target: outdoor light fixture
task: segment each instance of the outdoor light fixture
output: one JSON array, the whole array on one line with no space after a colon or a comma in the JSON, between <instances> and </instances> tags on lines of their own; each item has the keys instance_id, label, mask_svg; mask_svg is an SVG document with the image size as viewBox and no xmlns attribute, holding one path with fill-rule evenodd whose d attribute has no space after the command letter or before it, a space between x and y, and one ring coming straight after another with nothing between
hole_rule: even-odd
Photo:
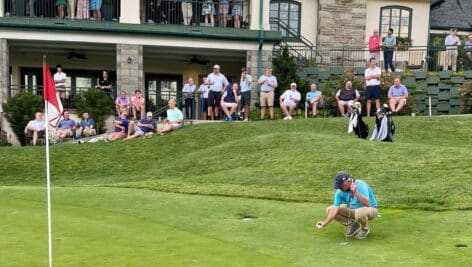
<instances>
[{"instance_id":1,"label":"outdoor light fixture","mask_svg":"<svg viewBox=\"0 0 472 267\"><path fill-rule=\"evenodd\" d=\"M132 58L130 57L128 57L127 62L129 64L133 63L132 62Z\"/></svg>"}]
</instances>

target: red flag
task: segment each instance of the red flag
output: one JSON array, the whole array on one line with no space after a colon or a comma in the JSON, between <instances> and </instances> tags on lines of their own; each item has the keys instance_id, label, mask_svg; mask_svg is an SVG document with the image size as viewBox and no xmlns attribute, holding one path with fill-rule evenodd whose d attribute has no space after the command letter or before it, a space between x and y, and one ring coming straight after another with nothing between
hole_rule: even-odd
<instances>
[{"instance_id":1,"label":"red flag","mask_svg":"<svg viewBox=\"0 0 472 267\"><path fill-rule=\"evenodd\" d=\"M43 93L44 99L46 103L47 113L47 119L51 126L55 127L61 116L63 111L62 103L58 93L57 93L53 77L50 71L45 59L43 61Z\"/></svg>"}]
</instances>

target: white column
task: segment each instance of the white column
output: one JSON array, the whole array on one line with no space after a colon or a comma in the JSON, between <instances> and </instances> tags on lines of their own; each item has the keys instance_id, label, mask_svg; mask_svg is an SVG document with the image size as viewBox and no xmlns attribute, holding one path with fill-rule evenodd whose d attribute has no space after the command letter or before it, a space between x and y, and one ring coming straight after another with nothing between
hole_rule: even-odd
<instances>
[{"instance_id":1,"label":"white column","mask_svg":"<svg viewBox=\"0 0 472 267\"><path fill-rule=\"evenodd\" d=\"M251 14L250 15L251 20L250 23L250 29L253 30L259 30L259 22L260 2L261 0L250 0L250 1L249 5ZM270 0L262 0L263 3L263 20L262 22L264 30L270 30L269 20Z\"/></svg>"},{"instance_id":2,"label":"white column","mask_svg":"<svg viewBox=\"0 0 472 267\"><path fill-rule=\"evenodd\" d=\"M141 23L140 18L140 9L141 1L131 0L121 0L120 20L119 18L120 23L124 23L139 24Z\"/></svg>"},{"instance_id":3,"label":"white column","mask_svg":"<svg viewBox=\"0 0 472 267\"><path fill-rule=\"evenodd\" d=\"M0 0L0 17L4 17L5 11L4 6L5 8L5 0Z\"/></svg>"}]
</instances>

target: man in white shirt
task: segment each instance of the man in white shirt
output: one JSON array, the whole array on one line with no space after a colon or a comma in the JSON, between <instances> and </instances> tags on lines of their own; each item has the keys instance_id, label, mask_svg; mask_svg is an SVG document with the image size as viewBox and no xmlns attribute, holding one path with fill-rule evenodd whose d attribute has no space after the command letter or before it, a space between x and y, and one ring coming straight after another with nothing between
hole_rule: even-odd
<instances>
[{"instance_id":1,"label":"man in white shirt","mask_svg":"<svg viewBox=\"0 0 472 267\"><path fill-rule=\"evenodd\" d=\"M450 31L450 35L449 35L445 38L446 54L446 58L444 64L443 70L448 70L448 69L451 64L452 68L453 73L454 72L456 71L456 67L458 52L458 48L461 44L461 42L458 36L457 35L457 29L455 28L451 28Z\"/></svg>"},{"instance_id":2,"label":"man in white shirt","mask_svg":"<svg viewBox=\"0 0 472 267\"><path fill-rule=\"evenodd\" d=\"M66 95L66 92L65 83L67 79L67 77L66 73L63 72L62 65L57 65L56 68L57 72L54 75L54 80L57 92L59 92L59 95L61 99L65 99Z\"/></svg>"},{"instance_id":3,"label":"man in white shirt","mask_svg":"<svg viewBox=\"0 0 472 267\"><path fill-rule=\"evenodd\" d=\"M381 80L380 82L381 73L381 69L377 65L375 58L371 58L369 61L369 68L366 69L364 77L366 86L365 91L365 97L367 105L367 116L369 117L371 113L371 104L373 98L375 100L376 110L380 109L381 87L380 88Z\"/></svg>"},{"instance_id":4,"label":"man in white shirt","mask_svg":"<svg viewBox=\"0 0 472 267\"><path fill-rule=\"evenodd\" d=\"M24 130L24 132L27 137L32 137L32 144L36 146L39 137L44 137L45 132L46 128L46 124L42 116L42 113L36 111L35 115L35 119L30 121L29 121Z\"/></svg>"},{"instance_id":5,"label":"man in white shirt","mask_svg":"<svg viewBox=\"0 0 472 267\"><path fill-rule=\"evenodd\" d=\"M249 111L250 113L251 97L251 89L252 77L245 68L242 68L241 73L240 85L241 95L241 105L244 109L244 121L248 121Z\"/></svg>"},{"instance_id":6,"label":"man in white shirt","mask_svg":"<svg viewBox=\"0 0 472 267\"><path fill-rule=\"evenodd\" d=\"M301 99L301 95L299 91L297 91L297 84L295 83L291 83L290 88L290 90L286 90L280 97L280 107L282 111L285 115L284 120L290 120L292 119L291 115L297 106Z\"/></svg>"},{"instance_id":7,"label":"man in white shirt","mask_svg":"<svg viewBox=\"0 0 472 267\"><path fill-rule=\"evenodd\" d=\"M266 68L265 74L261 76L258 80L258 84L261 84L260 91L261 89L260 96L261 118L263 120L265 115L266 105L269 109L270 118L273 119L274 117L273 107L275 94L274 89L278 86L276 77L272 75L272 68Z\"/></svg>"},{"instance_id":8,"label":"man in white shirt","mask_svg":"<svg viewBox=\"0 0 472 267\"><path fill-rule=\"evenodd\" d=\"M219 107L221 99L222 93L227 85L228 85L228 81L226 77L220 71L220 65L213 65L213 72L208 75L207 78L206 84L210 86L208 98L208 114L213 121L216 117L219 117Z\"/></svg>"},{"instance_id":9,"label":"man in white shirt","mask_svg":"<svg viewBox=\"0 0 472 267\"><path fill-rule=\"evenodd\" d=\"M200 93L201 110L203 114L203 119L206 120L207 120L208 102L209 86L206 84L207 78L206 76L202 78L202 84L200 84L198 91L199 95Z\"/></svg>"},{"instance_id":10,"label":"man in white shirt","mask_svg":"<svg viewBox=\"0 0 472 267\"><path fill-rule=\"evenodd\" d=\"M183 97L184 99L185 109L185 113L186 119L193 119L194 109L194 93L196 89L196 85L195 85L192 77L188 77L188 83L185 84L182 90Z\"/></svg>"}]
</instances>

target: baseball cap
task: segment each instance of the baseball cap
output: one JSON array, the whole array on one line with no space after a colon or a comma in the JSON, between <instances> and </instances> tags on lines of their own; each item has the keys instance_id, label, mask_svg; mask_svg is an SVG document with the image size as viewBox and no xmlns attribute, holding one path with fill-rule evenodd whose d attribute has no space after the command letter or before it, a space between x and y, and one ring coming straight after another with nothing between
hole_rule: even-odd
<instances>
[{"instance_id":1,"label":"baseball cap","mask_svg":"<svg viewBox=\"0 0 472 267\"><path fill-rule=\"evenodd\" d=\"M153 113L151 112L147 112L146 116L147 114L147 117L152 117L153 115Z\"/></svg>"},{"instance_id":2,"label":"baseball cap","mask_svg":"<svg viewBox=\"0 0 472 267\"><path fill-rule=\"evenodd\" d=\"M292 87L293 86L297 86L297 84L293 82L289 85Z\"/></svg>"},{"instance_id":3,"label":"baseball cap","mask_svg":"<svg viewBox=\"0 0 472 267\"><path fill-rule=\"evenodd\" d=\"M350 176L347 172L343 171L340 171L339 173L338 171L334 177L334 189L341 189L343 182L349 179L350 177Z\"/></svg>"}]
</instances>

